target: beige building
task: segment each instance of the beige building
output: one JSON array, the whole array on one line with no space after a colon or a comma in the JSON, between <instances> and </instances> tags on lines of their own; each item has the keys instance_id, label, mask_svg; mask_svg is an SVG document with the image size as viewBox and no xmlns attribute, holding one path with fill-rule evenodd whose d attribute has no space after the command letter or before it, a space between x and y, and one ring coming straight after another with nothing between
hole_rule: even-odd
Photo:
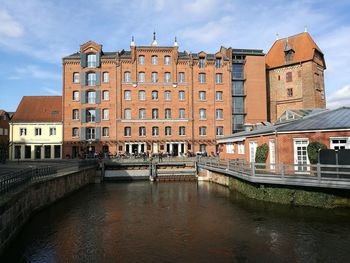
<instances>
[{"instance_id":1,"label":"beige building","mask_svg":"<svg viewBox=\"0 0 350 263\"><path fill-rule=\"evenodd\" d=\"M21 101L10 123L10 160L23 160L60 159L62 156L62 140L63 136L62 109L62 96L24 96Z\"/></svg>"}]
</instances>

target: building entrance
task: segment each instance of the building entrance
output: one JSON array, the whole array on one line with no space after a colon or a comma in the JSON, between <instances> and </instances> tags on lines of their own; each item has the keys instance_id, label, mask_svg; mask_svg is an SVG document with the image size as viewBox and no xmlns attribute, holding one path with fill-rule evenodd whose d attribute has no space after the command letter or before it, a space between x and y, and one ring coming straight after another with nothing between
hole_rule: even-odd
<instances>
[{"instance_id":1,"label":"building entrance","mask_svg":"<svg viewBox=\"0 0 350 263\"><path fill-rule=\"evenodd\" d=\"M41 159L41 146L34 146L35 158L36 159Z\"/></svg>"}]
</instances>

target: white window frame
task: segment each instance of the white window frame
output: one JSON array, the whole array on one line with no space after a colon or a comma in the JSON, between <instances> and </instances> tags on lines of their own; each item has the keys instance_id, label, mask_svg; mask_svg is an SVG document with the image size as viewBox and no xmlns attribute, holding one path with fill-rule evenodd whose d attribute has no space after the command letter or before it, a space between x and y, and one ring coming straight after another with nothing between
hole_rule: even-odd
<instances>
[{"instance_id":1,"label":"white window frame","mask_svg":"<svg viewBox=\"0 0 350 263\"><path fill-rule=\"evenodd\" d=\"M72 130L72 138L79 138L79 128L77 127L73 127ZM76 133L76 135L74 131L78 131Z\"/></svg>"},{"instance_id":2,"label":"white window frame","mask_svg":"<svg viewBox=\"0 0 350 263\"><path fill-rule=\"evenodd\" d=\"M38 127L35 127L35 133L34 131L35 136L41 136L42 134L42 128Z\"/></svg>"},{"instance_id":3,"label":"white window frame","mask_svg":"<svg viewBox=\"0 0 350 263\"><path fill-rule=\"evenodd\" d=\"M153 65L157 65L158 63L158 56L156 55L152 55L151 58L151 64Z\"/></svg>"},{"instance_id":4,"label":"white window frame","mask_svg":"<svg viewBox=\"0 0 350 263\"><path fill-rule=\"evenodd\" d=\"M145 72L139 72L138 75L138 82L143 83L145 82Z\"/></svg>"},{"instance_id":5,"label":"white window frame","mask_svg":"<svg viewBox=\"0 0 350 263\"><path fill-rule=\"evenodd\" d=\"M143 65L145 64L145 56L143 55L139 55L138 58L138 64Z\"/></svg>"},{"instance_id":6,"label":"white window frame","mask_svg":"<svg viewBox=\"0 0 350 263\"><path fill-rule=\"evenodd\" d=\"M96 54L88 54L87 57L87 64L88 68L96 68L97 62L97 58Z\"/></svg>"},{"instance_id":7,"label":"white window frame","mask_svg":"<svg viewBox=\"0 0 350 263\"><path fill-rule=\"evenodd\" d=\"M103 127L102 130L102 137L109 137L109 127Z\"/></svg>"},{"instance_id":8,"label":"white window frame","mask_svg":"<svg viewBox=\"0 0 350 263\"><path fill-rule=\"evenodd\" d=\"M207 116L206 111L206 109L201 109L203 108L199 109L199 119L202 120L206 120Z\"/></svg>"},{"instance_id":9,"label":"white window frame","mask_svg":"<svg viewBox=\"0 0 350 263\"><path fill-rule=\"evenodd\" d=\"M179 78L178 82L181 83L185 83L185 72L179 72Z\"/></svg>"},{"instance_id":10,"label":"white window frame","mask_svg":"<svg viewBox=\"0 0 350 263\"><path fill-rule=\"evenodd\" d=\"M97 77L95 72L90 72L87 74L88 86L96 86L97 82Z\"/></svg>"},{"instance_id":11,"label":"white window frame","mask_svg":"<svg viewBox=\"0 0 350 263\"><path fill-rule=\"evenodd\" d=\"M216 91L215 96L216 101L223 101L223 92L221 91Z\"/></svg>"},{"instance_id":12,"label":"white window frame","mask_svg":"<svg viewBox=\"0 0 350 263\"><path fill-rule=\"evenodd\" d=\"M126 83L130 83L131 81L131 72L129 71L125 71L124 74L124 82Z\"/></svg>"},{"instance_id":13,"label":"white window frame","mask_svg":"<svg viewBox=\"0 0 350 263\"><path fill-rule=\"evenodd\" d=\"M56 134L56 127L50 127L49 130L49 136L55 136Z\"/></svg>"},{"instance_id":14,"label":"white window frame","mask_svg":"<svg viewBox=\"0 0 350 263\"><path fill-rule=\"evenodd\" d=\"M170 83L171 81L171 73L169 72L165 72L164 75L164 82L166 83Z\"/></svg>"},{"instance_id":15,"label":"white window frame","mask_svg":"<svg viewBox=\"0 0 350 263\"><path fill-rule=\"evenodd\" d=\"M152 136L159 136L159 127L157 126L153 126L152 129Z\"/></svg>"},{"instance_id":16,"label":"white window frame","mask_svg":"<svg viewBox=\"0 0 350 263\"><path fill-rule=\"evenodd\" d=\"M125 90L124 93L124 100L131 100L131 90Z\"/></svg>"},{"instance_id":17,"label":"white window frame","mask_svg":"<svg viewBox=\"0 0 350 263\"><path fill-rule=\"evenodd\" d=\"M258 146L258 142L256 141L250 141L249 144L249 157L250 163L255 162L256 150Z\"/></svg>"},{"instance_id":18,"label":"white window frame","mask_svg":"<svg viewBox=\"0 0 350 263\"><path fill-rule=\"evenodd\" d=\"M337 147L339 148L335 150L337 150L341 148L339 147L344 147L346 149L350 149L350 137L330 137L330 149L335 149ZM334 140L346 140L346 142L344 143L339 143L341 142L335 143L332 141Z\"/></svg>"},{"instance_id":19,"label":"white window frame","mask_svg":"<svg viewBox=\"0 0 350 263\"><path fill-rule=\"evenodd\" d=\"M165 56L164 57L164 65L170 65L171 57L167 55Z\"/></svg>"},{"instance_id":20,"label":"white window frame","mask_svg":"<svg viewBox=\"0 0 350 263\"><path fill-rule=\"evenodd\" d=\"M75 101L80 101L80 92L78 91L73 91L72 98L73 96L72 100Z\"/></svg>"},{"instance_id":21,"label":"white window frame","mask_svg":"<svg viewBox=\"0 0 350 263\"><path fill-rule=\"evenodd\" d=\"M170 90L166 90L164 93L164 100L169 101L171 100L171 91Z\"/></svg>"},{"instance_id":22,"label":"white window frame","mask_svg":"<svg viewBox=\"0 0 350 263\"><path fill-rule=\"evenodd\" d=\"M104 101L108 101L109 99L109 91L105 90L102 92L102 98Z\"/></svg>"},{"instance_id":23,"label":"white window frame","mask_svg":"<svg viewBox=\"0 0 350 263\"><path fill-rule=\"evenodd\" d=\"M245 154L245 145L243 141L241 142L237 142L238 154Z\"/></svg>"},{"instance_id":24,"label":"white window frame","mask_svg":"<svg viewBox=\"0 0 350 263\"><path fill-rule=\"evenodd\" d=\"M216 82L216 84L222 84L223 82L222 77L223 79L222 73L216 73L216 78L215 76Z\"/></svg>"},{"instance_id":25,"label":"white window frame","mask_svg":"<svg viewBox=\"0 0 350 263\"><path fill-rule=\"evenodd\" d=\"M124 108L124 118L125 120L129 120L133 117L131 116L132 114L132 110L130 108L126 108L125 110Z\"/></svg>"},{"instance_id":26,"label":"white window frame","mask_svg":"<svg viewBox=\"0 0 350 263\"><path fill-rule=\"evenodd\" d=\"M310 169L309 163L310 164L307 152L307 147L309 143L309 139L307 138L294 138L293 141L294 159L295 169L296 173L304 173L309 171ZM305 154L306 160L302 160L300 161L298 157L298 148L301 144L301 147L305 147L305 150L302 151L306 153ZM303 157L304 156L303 154L299 157ZM308 166L303 166L306 165Z\"/></svg>"},{"instance_id":27,"label":"white window frame","mask_svg":"<svg viewBox=\"0 0 350 263\"><path fill-rule=\"evenodd\" d=\"M270 139L269 142L269 156L270 166L270 170L275 170L276 158L276 144L275 139Z\"/></svg>"},{"instance_id":28,"label":"white window frame","mask_svg":"<svg viewBox=\"0 0 350 263\"><path fill-rule=\"evenodd\" d=\"M109 72L103 72L103 83L109 83Z\"/></svg>"},{"instance_id":29,"label":"white window frame","mask_svg":"<svg viewBox=\"0 0 350 263\"><path fill-rule=\"evenodd\" d=\"M199 99L201 101L206 101L206 91L199 91L199 95L198 93ZM204 95L204 96L201 95L205 94Z\"/></svg>"},{"instance_id":30,"label":"white window frame","mask_svg":"<svg viewBox=\"0 0 350 263\"><path fill-rule=\"evenodd\" d=\"M229 154L234 154L235 152L235 150L234 143L226 143L226 153Z\"/></svg>"},{"instance_id":31,"label":"white window frame","mask_svg":"<svg viewBox=\"0 0 350 263\"><path fill-rule=\"evenodd\" d=\"M151 75L151 82L153 83L157 83L158 81L158 73L156 72L152 72Z\"/></svg>"},{"instance_id":32,"label":"white window frame","mask_svg":"<svg viewBox=\"0 0 350 263\"><path fill-rule=\"evenodd\" d=\"M27 134L27 128L21 128L19 129L20 135L21 136L26 136Z\"/></svg>"},{"instance_id":33,"label":"white window frame","mask_svg":"<svg viewBox=\"0 0 350 263\"><path fill-rule=\"evenodd\" d=\"M79 110L77 109L73 109L72 112L72 120L79 120Z\"/></svg>"},{"instance_id":34,"label":"white window frame","mask_svg":"<svg viewBox=\"0 0 350 263\"><path fill-rule=\"evenodd\" d=\"M109 120L109 109L104 109L103 108L102 113L103 120Z\"/></svg>"},{"instance_id":35,"label":"white window frame","mask_svg":"<svg viewBox=\"0 0 350 263\"><path fill-rule=\"evenodd\" d=\"M138 93L138 97L140 101L142 101L146 100L146 91L142 90L141 89Z\"/></svg>"},{"instance_id":36,"label":"white window frame","mask_svg":"<svg viewBox=\"0 0 350 263\"><path fill-rule=\"evenodd\" d=\"M80 82L80 73L78 72L74 72L73 75L73 83L75 84L79 84Z\"/></svg>"},{"instance_id":37,"label":"white window frame","mask_svg":"<svg viewBox=\"0 0 350 263\"><path fill-rule=\"evenodd\" d=\"M185 95L186 97L185 92L186 91L181 90L180 92L179 90L178 97L180 101L184 101L185 99Z\"/></svg>"}]
</instances>

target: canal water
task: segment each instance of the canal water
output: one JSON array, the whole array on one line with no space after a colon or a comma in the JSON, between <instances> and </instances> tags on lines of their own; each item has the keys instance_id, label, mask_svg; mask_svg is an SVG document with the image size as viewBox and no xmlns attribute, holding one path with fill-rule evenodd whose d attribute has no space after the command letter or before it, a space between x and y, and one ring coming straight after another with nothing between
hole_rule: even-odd
<instances>
[{"instance_id":1,"label":"canal water","mask_svg":"<svg viewBox=\"0 0 350 263\"><path fill-rule=\"evenodd\" d=\"M350 262L350 210L343 209L329 210L309 208L292 207L261 202L246 198L219 185L204 183L162 183L136 182L134 183L110 183L91 185L39 212L26 224L22 231L6 251L0 262L159 262L342 262Z\"/></svg>"}]
</instances>

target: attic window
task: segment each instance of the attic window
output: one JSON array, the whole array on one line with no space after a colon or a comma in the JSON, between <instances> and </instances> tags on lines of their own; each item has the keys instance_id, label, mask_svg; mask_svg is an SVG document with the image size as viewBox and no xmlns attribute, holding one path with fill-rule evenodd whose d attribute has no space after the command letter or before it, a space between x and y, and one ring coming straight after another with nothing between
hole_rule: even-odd
<instances>
[{"instance_id":1,"label":"attic window","mask_svg":"<svg viewBox=\"0 0 350 263\"><path fill-rule=\"evenodd\" d=\"M204 68L205 66L205 57L199 57L199 68Z\"/></svg>"},{"instance_id":2,"label":"attic window","mask_svg":"<svg viewBox=\"0 0 350 263\"><path fill-rule=\"evenodd\" d=\"M290 62L294 60L293 59L294 54L293 50L288 50L290 51L285 52L285 60L286 62Z\"/></svg>"}]
</instances>

